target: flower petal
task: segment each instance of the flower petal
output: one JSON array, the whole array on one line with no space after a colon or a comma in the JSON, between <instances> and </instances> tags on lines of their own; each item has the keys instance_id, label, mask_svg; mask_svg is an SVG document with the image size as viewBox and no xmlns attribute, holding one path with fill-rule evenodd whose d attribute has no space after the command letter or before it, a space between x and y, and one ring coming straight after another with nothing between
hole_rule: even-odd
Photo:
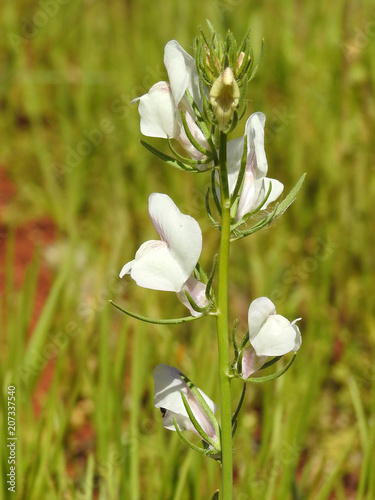
<instances>
[{"instance_id":1,"label":"flower petal","mask_svg":"<svg viewBox=\"0 0 375 500\"><path fill-rule=\"evenodd\" d=\"M182 214L170 197L168 195L157 193L152 193L149 198L149 212L153 224L160 236L162 241L166 242L172 257L180 267L184 278L184 283L188 279L195 267L201 254L202 246L202 234L198 223L195 219L188 215ZM175 291L181 291L182 283L180 289Z\"/></svg>"},{"instance_id":2,"label":"flower petal","mask_svg":"<svg viewBox=\"0 0 375 500\"><path fill-rule=\"evenodd\" d=\"M254 180L254 175L252 171L245 172L244 185L237 211L236 218L238 220L245 215L261 205L267 195L270 184L272 183L271 191L267 200L262 206L261 210L265 210L269 204L275 201L279 197L282 192L284 187L282 183L277 180L265 177L260 179Z\"/></svg>"},{"instance_id":3,"label":"flower petal","mask_svg":"<svg viewBox=\"0 0 375 500\"><path fill-rule=\"evenodd\" d=\"M142 244L135 255L135 259L124 266L120 274L120 278L128 272L139 286L151 289L163 291L171 291L178 292L181 288L186 280L186 274L178 263L172 256L170 250L165 242L151 240Z\"/></svg>"},{"instance_id":4,"label":"flower petal","mask_svg":"<svg viewBox=\"0 0 375 500\"><path fill-rule=\"evenodd\" d=\"M249 376L257 371L267 362L268 356L257 356L257 355L253 347L251 345L243 351L242 364L242 375L243 379L247 379Z\"/></svg>"},{"instance_id":5,"label":"flower petal","mask_svg":"<svg viewBox=\"0 0 375 500\"><path fill-rule=\"evenodd\" d=\"M264 129L266 118L264 114L260 112L252 114L247 121L245 128L245 133L247 134L248 142L247 146L248 150L247 165L254 169L257 179L263 177L267 174L268 166L264 146Z\"/></svg>"},{"instance_id":6,"label":"flower petal","mask_svg":"<svg viewBox=\"0 0 375 500\"><path fill-rule=\"evenodd\" d=\"M261 328L256 337L251 340L251 343L258 356L281 356L289 352L297 350L296 348L296 341L298 345L301 336L298 328L295 324L291 324L285 317L278 315L271 315Z\"/></svg>"},{"instance_id":7,"label":"flower petal","mask_svg":"<svg viewBox=\"0 0 375 500\"><path fill-rule=\"evenodd\" d=\"M139 101L139 112L141 119L141 133L146 136L162 138L175 137L179 128L176 121L175 114L175 107L169 83L161 81L152 86L148 93L132 101L133 102Z\"/></svg>"},{"instance_id":8,"label":"flower petal","mask_svg":"<svg viewBox=\"0 0 375 500\"><path fill-rule=\"evenodd\" d=\"M186 383L181 378L180 371L173 367L164 364L160 364L155 367L153 374L155 381L155 389L154 404L156 408L164 408L178 414L187 415L181 396L181 391L186 395L188 389Z\"/></svg>"},{"instance_id":9,"label":"flower petal","mask_svg":"<svg viewBox=\"0 0 375 500\"><path fill-rule=\"evenodd\" d=\"M236 220L240 219L246 214L250 212L257 207L255 200L261 197L258 192L263 192L263 200L265 196L264 188L262 189L264 184L263 180L255 180L254 171L251 169L247 169L245 173L243 187L238 206L236 216ZM259 201L258 205L261 203Z\"/></svg>"},{"instance_id":10,"label":"flower petal","mask_svg":"<svg viewBox=\"0 0 375 500\"><path fill-rule=\"evenodd\" d=\"M270 299L266 297L261 297L256 299L251 303L249 308L248 315L249 336L250 340L255 337L258 333L263 324L271 314L272 315L276 314L276 307Z\"/></svg>"},{"instance_id":11,"label":"flower petal","mask_svg":"<svg viewBox=\"0 0 375 500\"><path fill-rule=\"evenodd\" d=\"M271 191L269 196L265 204L263 205L262 210L266 209L270 203L274 202L281 194L283 191L284 185L278 180L265 177L263 180L264 182L264 194L259 193L258 197L255 201L254 206L259 206L264 199L269 189L271 183Z\"/></svg>"},{"instance_id":12,"label":"flower petal","mask_svg":"<svg viewBox=\"0 0 375 500\"><path fill-rule=\"evenodd\" d=\"M180 45L176 40L171 40L166 44L164 54L164 62L171 85L175 107L177 107L181 100L187 88L188 89L199 108L202 109L202 100L199 88L199 77L197 72L195 59L188 54Z\"/></svg>"},{"instance_id":13,"label":"flower petal","mask_svg":"<svg viewBox=\"0 0 375 500\"><path fill-rule=\"evenodd\" d=\"M244 139L243 137L239 137L228 142L227 147L227 161L228 177L229 189L231 195L234 190L237 180L240 168L243 151Z\"/></svg>"},{"instance_id":14,"label":"flower petal","mask_svg":"<svg viewBox=\"0 0 375 500\"><path fill-rule=\"evenodd\" d=\"M189 418L188 414L184 415L167 410L163 417L163 426L167 429L173 431L177 430L175 428L173 419L175 419L176 423L178 427L181 431L188 430L192 431L196 433L196 431L192 423ZM181 402L182 400L180 396Z\"/></svg>"},{"instance_id":15,"label":"flower petal","mask_svg":"<svg viewBox=\"0 0 375 500\"><path fill-rule=\"evenodd\" d=\"M124 265L119 274L119 276L121 279L124 275L129 274L130 274L132 268L135 262L135 260L132 260Z\"/></svg>"}]
</instances>

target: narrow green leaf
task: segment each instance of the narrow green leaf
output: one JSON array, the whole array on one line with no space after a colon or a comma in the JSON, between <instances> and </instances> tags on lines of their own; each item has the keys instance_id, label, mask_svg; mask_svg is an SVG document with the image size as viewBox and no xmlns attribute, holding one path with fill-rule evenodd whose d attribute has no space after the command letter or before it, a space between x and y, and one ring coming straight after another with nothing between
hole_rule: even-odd
<instances>
[{"instance_id":1,"label":"narrow green leaf","mask_svg":"<svg viewBox=\"0 0 375 500\"><path fill-rule=\"evenodd\" d=\"M180 170L191 172L195 172L197 173L201 171L196 168L192 167L166 154L155 148L146 142L141 139L141 144L148 150L163 161L172 166ZM189 162L194 162L193 160L189 160ZM194 163L197 164L197 162Z\"/></svg>"},{"instance_id":2,"label":"narrow green leaf","mask_svg":"<svg viewBox=\"0 0 375 500\"><path fill-rule=\"evenodd\" d=\"M145 322L153 324L159 324L163 325L170 324L179 324L200 319L202 316L195 317L191 316L173 319L159 319L149 318L133 312L123 308L115 303L111 299L109 301L112 305L127 315L139 320Z\"/></svg>"},{"instance_id":3,"label":"narrow green leaf","mask_svg":"<svg viewBox=\"0 0 375 500\"><path fill-rule=\"evenodd\" d=\"M277 356L272 359L264 364L258 371L263 370L271 366L277 362L277 361L281 359L282 356Z\"/></svg>"},{"instance_id":4,"label":"narrow green leaf","mask_svg":"<svg viewBox=\"0 0 375 500\"><path fill-rule=\"evenodd\" d=\"M214 300L214 296L210 296L214 294L211 294L212 284L215 274L217 266L218 259L218 255L216 254L215 253L212 269L210 275L207 282L205 294L206 294L206 298L209 300Z\"/></svg>"},{"instance_id":5,"label":"narrow green leaf","mask_svg":"<svg viewBox=\"0 0 375 500\"><path fill-rule=\"evenodd\" d=\"M238 415L241 409L244 399L246 391L246 382L244 382L243 385L243 387L241 395L237 408L232 417L233 435L234 435L236 428L236 424Z\"/></svg>"},{"instance_id":6,"label":"narrow green leaf","mask_svg":"<svg viewBox=\"0 0 375 500\"><path fill-rule=\"evenodd\" d=\"M173 417L173 421L175 428L176 431L178 435L185 444L195 451L204 455L206 454L206 450L204 448L200 448L200 447L192 443L183 435L176 422L175 417Z\"/></svg>"},{"instance_id":7,"label":"narrow green leaf","mask_svg":"<svg viewBox=\"0 0 375 500\"><path fill-rule=\"evenodd\" d=\"M34 355L35 356L43 357L41 352L50 330L50 326L52 323L60 302L60 296L63 290L64 285L68 277L72 262L72 253L66 259L63 266L61 267L58 275L55 280L34 330L29 342L27 348L22 366L27 367L31 366ZM32 370L28 378L27 384L31 387L33 387L42 371L43 370Z\"/></svg>"},{"instance_id":8,"label":"narrow green leaf","mask_svg":"<svg viewBox=\"0 0 375 500\"><path fill-rule=\"evenodd\" d=\"M199 263L197 263L194 271L196 279L203 282L203 283L207 284L208 280L208 276Z\"/></svg>"},{"instance_id":9,"label":"narrow green leaf","mask_svg":"<svg viewBox=\"0 0 375 500\"><path fill-rule=\"evenodd\" d=\"M234 236L232 237L230 241L233 242L237 240L241 239L256 232L260 230L267 225L273 220L275 211L270 215L268 216L263 219L257 224L248 230L240 231L242 230L235 230L234 232Z\"/></svg>"},{"instance_id":10,"label":"narrow green leaf","mask_svg":"<svg viewBox=\"0 0 375 500\"><path fill-rule=\"evenodd\" d=\"M236 337L236 332L238 321L238 319L237 318L234 322L234 324L232 330L232 343L233 345L235 358L237 358L239 353Z\"/></svg>"},{"instance_id":11,"label":"narrow green leaf","mask_svg":"<svg viewBox=\"0 0 375 500\"><path fill-rule=\"evenodd\" d=\"M175 156L177 158L173 159L176 160L187 166L200 164L201 165L208 164L211 160L211 158L206 158L199 161L183 156L177 152L172 143L170 138L168 138L168 144L171 151ZM196 169L198 173L206 170L202 169ZM190 171L195 168L194 167L190 167ZM209 171L209 168L205 169Z\"/></svg>"},{"instance_id":12,"label":"narrow green leaf","mask_svg":"<svg viewBox=\"0 0 375 500\"><path fill-rule=\"evenodd\" d=\"M214 168L211 173L211 189L213 198L215 202L216 207L221 217L222 212L221 208L221 204L217 194L215 182L215 175L216 171Z\"/></svg>"},{"instance_id":13,"label":"narrow green leaf","mask_svg":"<svg viewBox=\"0 0 375 500\"><path fill-rule=\"evenodd\" d=\"M289 193L284 200L281 201L277 206L276 212L273 218L273 220L281 216L286 210L293 202L296 198L296 196L302 185L306 176L306 173L304 173L299 180L292 190Z\"/></svg>"},{"instance_id":14,"label":"narrow green leaf","mask_svg":"<svg viewBox=\"0 0 375 500\"><path fill-rule=\"evenodd\" d=\"M263 59L264 52L265 48L264 39L262 39L261 45L261 49L260 54L258 58L258 60L254 68L251 72L251 75L247 82L249 82L254 78L258 70ZM253 59L253 55L251 50L251 59ZM248 68L251 69L251 66Z\"/></svg>"},{"instance_id":15,"label":"narrow green leaf","mask_svg":"<svg viewBox=\"0 0 375 500\"><path fill-rule=\"evenodd\" d=\"M246 335L245 335L240 344L240 345L239 349L242 350L244 349L246 345L249 340L249 331L247 331Z\"/></svg>"},{"instance_id":16,"label":"narrow green leaf","mask_svg":"<svg viewBox=\"0 0 375 500\"><path fill-rule=\"evenodd\" d=\"M185 290L185 294L189 303L195 311L201 313L202 315L210 310L210 306L209 305L205 307L201 308L203 307L198 306L191 296L187 290Z\"/></svg>"},{"instance_id":17,"label":"narrow green leaf","mask_svg":"<svg viewBox=\"0 0 375 500\"><path fill-rule=\"evenodd\" d=\"M198 107L188 89L185 92L190 104L191 105L195 115L196 116L200 127L205 137L208 141L212 147L211 139L211 135L207 127L207 125ZM212 148L214 152L216 152L216 148ZM210 151L210 155L212 155L212 151Z\"/></svg>"},{"instance_id":18,"label":"narrow green leaf","mask_svg":"<svg viewBox=\"0 0 375 500\"><path fill-rule=\"evenodd\" d=\"M190 407L186 397L184 393L182 391L181 393L181 397L185 408L188 414L190 420L194 427L197 431L200 436L215 449L215 450L220 451L220 447L218 447L218 443L213 440L204 430L199 423L195 417L195 416Z\"/></svg>"},{"instance_id":19,"label":"narrow green leaf","mask_svg":"<svg viewBox=\"0 0 375 500\"><path fill-rule=\"evenodd\" d=\"M365 451L369 438L365 412L362 401L360 392L358 386L355 381L351 376L348 380L349 391L351 396L357 419L361 443L362 448L363 452Z\"/></svg>"},{"instance_id":20,"label":"narrow green leaf","mask_svg":"<svg viewBox=\"0 0 375 500\"><path fill-rule=\"evenodd\" d=\"M195 397L212 423L214 427L217 436L220 440L220 427L214 414L201 394L197 388L190 380L187 376L181 373L182 380L184 380ZM216 450L220 451L220 444L209 438L205 440L210 443ZM189 409L191 413L190 406L187 410L186 404L188 406L187 400L184 404L187 411L190 417ZM183 398L183 402L186 397L182 394ZM193 421L192 421L195 428L198 430L195 426ZM194 421L196 419L193 414ZM199 423L196 424L200 427Z\"/></svg>"}]
</instances>

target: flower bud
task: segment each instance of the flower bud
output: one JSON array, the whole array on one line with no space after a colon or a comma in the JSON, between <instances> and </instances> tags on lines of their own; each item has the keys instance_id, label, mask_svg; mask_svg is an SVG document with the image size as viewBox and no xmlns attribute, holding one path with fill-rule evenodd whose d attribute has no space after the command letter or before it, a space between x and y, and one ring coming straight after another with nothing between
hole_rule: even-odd
<instances>
[{"instance_id":1,"label":"flower bud","mask_svg":"<svg viewBox=\"0 0 375 500\"><path fill-rule=\"evenodd\" d=\"M210 91L210 102L221 130L225 130L233 117L234 112L238 105L240 97L240 91L237 83L235 79L231 68L227 67L219 76L214 83Z\"/></svg>"},{"instance_id":2,"label":"flower bud","mask_svg":"<svg viewBox=\"0 0 375 500\"><path fill-rule=\"evenodd\" d=\"M237 72L238 72L242 65L245 57L245 53L242 51L241 51L237 59L237 63L236 68Z\"/></svg>"}]
</instances>

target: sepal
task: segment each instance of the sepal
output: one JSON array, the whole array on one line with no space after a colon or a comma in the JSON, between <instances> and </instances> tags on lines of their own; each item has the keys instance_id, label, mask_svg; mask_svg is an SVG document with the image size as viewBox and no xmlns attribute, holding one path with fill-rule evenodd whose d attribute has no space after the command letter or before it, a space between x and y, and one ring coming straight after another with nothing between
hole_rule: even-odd
<instances>
[{"instance_id":1,"label":"sepal","mask_svg":"<svg viewBox=\"0 0 375 500\"><path fill-rule=\"evenodd\" d=\"M211 422L214 428L217 437L220 441L221 430L220 432L220 427L216 418L213 412L208 405L206 401L198 389L190 380L187 376L181 373L180 375L182 380L186 383L188 387L191 391ZM218 443L210 438L209 439L214 442L212 444L208 439L204 439L211 444L217 451L221 450L220 442ZM184 402L185 407L189 414L189 412ZM187 398L183 395L185 399Z\"/></svg>"},{"instance_id":2,"label":"sepal","mask_svg":"<svg viewBox=\"0 0 375 500\"><path fill-rule=\"evenodd\" d=\"M185 115L183 111L184 110L180 110L180 114L184 130L190 142L193 146L197 150L204 155L209 158L209 161L212 161L211 155L212 157L211 151L208 150L201 145L199 143L193 136L191 132L187 123ZM201 129L202 133L204 132ZM202 161L199 162L202 163Z\"/></svg>"},{"instance_id":3,"label":"sepal","mask_svg":"<svg viewBox=\"0 0 375 500\"><path fill-rule=\"evenodd\" d=\"M175 430L182 441L188 446L195 451L203 455L207 455L207 453L206 448L202 448L192 443L184 436L182 432L177 425L175 417L173 417L173 425L174 423Z\"/></svg>"},{"instance_id":4,"label":"sepal","mask_svg":"<svg viewBox=\"0 0 375 500\"><path fill-rule=\"evenodd\" d=\"M301 188L306 176L305 172L300 178L296 184L286 197L279 203L277 204L276 208L275 213L272 220L274 220L282 215L287 209L295 200L298 192Z\"/></svg>"},{"instance_id":5,"label":"sepal","mask_svg":"<svg viewBox=\"0 0 375 500\"><path fill-rule=\"evenodd\" d=\"M216 170L213 169L211 173L211 188L212 194L215 204L215 205L220 216L222 215L221 204L220 200L217 193L216 178Z\"/></svg>"},{"instance_id":6,"label":"sepal","mask_svg":"<svg viewBox=\"0 0 375 500\"><path fill-rule=\"evenodd\" d=\"M205 292L205 295L206 299L210 302L207 306L203 307L198 306L198 305L187 290L185 290L185 294L188 301L192 308L195 312L200 313L201 316L206 315L209 313L212 308L212 305L209 298Z\"/></svg>"},{"instance_id":7,"label":"sepal","mask_svg":"<svg viewBox=\"0 0 375 500\"><path fill-rule=\"evenodd\" d=\"M205 158L198 161L190 158L185 157L178 153L171 142L170 138L168 138L168 145L171 151L175 156L179 162L183 164L186 167L195 165L197 168L191 167L190 169L184 168L185 170L196 173L200 173L210 169L210 167L204 168L198 168L198 165L205 165L211 162L211 158ZM172 162L175 159L171 158Z\"/></svg>"},{"instance_id":8,"label":"sepal","mask_svg":"<svg viewBox=\"0 0 375 500\"><path fill-rule=\"evenodd\" d=\"M232 341L235 358L236 359L238 358L239 352L238 346L236 338L236 331L238 322L237 318L234 322L234 324L232 330Z\"/></svg>"},{"instance_id":9,"label":"sepal","mask_svg":"<svg viewBox=\"0 0 375 500\"><path fill-rule=\"evenodd\" d=\"M212 288L212 284L216 270L218 261L218 256L219 255L215 254L212 269L210 275L208 278L206 285L206 290L205 294L207 299L214 303L215 299Z\"/></svg>"},{"instance_id":10,"label":"sepal","mask_svg":"<svg viewBox=\"0 0 375 500\"><path fill-rule=\"evenodd\" d=\"M190 407L185 394L181 391L181 397L185 408L191 422L198 434L201 436L202 440L209 444L216 452L220 452L221 448L220 444L213 439L207 434L199 423ZM195 393L192 391L194 395L198 401L201 405L205 412L208 407L203 397L201 397L206 405L205 409L202 404L198 399ZM200 394L199 391L195 391ZM192 388L189 386L190 390ZM216 424L217 422L215 418ZM210 419L212 422L211 418Z\"/></svg>"},{"instance_id":11,"label":"sepal","mask_svg":"<svg viewBox=\"0 0 375 500\"><path fill-rule=\"evenodd\" d=\"M220 230L221 226L219 222L215 220L212 214L210 205L209 201L210 193L210 188L208 188L205 198L205 205L207 214L211 224L214 228Z\"/></svg>"},{"instance_id":12,"label":"sepal","mask_svg":"<svg viewBox=\"0 0 375 500\"><path fill-rule=\"evenodd\" d=\"M234 436L237 428L237 418L242 406L244 399L246 391L246 384L244 381L243 388L239 402L237 406L237 408L232 417L232 437Z\"/></svg>"}]
</instances>

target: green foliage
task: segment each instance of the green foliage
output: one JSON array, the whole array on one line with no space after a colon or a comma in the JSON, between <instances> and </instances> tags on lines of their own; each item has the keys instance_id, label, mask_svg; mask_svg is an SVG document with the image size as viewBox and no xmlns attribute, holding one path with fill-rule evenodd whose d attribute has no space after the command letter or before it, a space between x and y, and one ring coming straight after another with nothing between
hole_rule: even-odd
<instances>
[{"instance_id":1,"label":"green foliage","mask_svg":"<svg viewBox=\"0 0 375 500\"><path fill-rule=\"evenodd\" d=\"M182 211L200 220L207 255L213 255L218 235L202 210L210 178L173 169L141 148L138 111L129 101L146 92L154 82L167 78L162 62L164 44L173 37L192 54L192 41L207 17L224 35L229 28L239 40L249 29L256 62L265 39L263 63L247 90L248 107L240 126L251 112L263 111L267 117L265 133L269 175L283 182L287 194L305 171L308 175L292 207L269 229L238 242L230 295L239 338L245 334L247 309L253 297L268 295L285 317L301 316L303 344L291 369L273 384L249 385L236 432L235 467L235 499L375 499L375 367L374 222L372 205L375 195L373 139L375 54L373 5L367 0L359 10L356 2L246 2L242 0L105 2L4 0L1 7L1 163L18 191L1 215L8 235L0 244L7 249L5 283L0 300L1 349L0 354L1 403L0 420L2 435L6 433L6 387L15 385L17 397L17 498L30 500L143 498L183 500L210 498L218 482L217 464L186 450L177 435L165 432L153 403L152 369L161 361L176 365L214 400L217 393L215 339L210 317L199 320L199 331L189 324L154 325L138 322L115 311L109 300L147 317L181 317L186 313L173 295L139 289L129 280L118 278L118 272L141 242L154 234L147 212L147 196L152 192L167 192ZM13 229L42 216L50 217L58 233L47 253L36 253L20 285L16 287ZM40 266L49 265L54 277L38 321L33 315ZM7 451L3 445L0 454L2 477L8 472ZM241 400L242 383L233 380L234 400ZM0 500L9 498L4 480L0 486ZM154 139L150 147L158 150L166 145ZM203 352L205 363L195 362Z\"/></svg>"}]
</instances>

